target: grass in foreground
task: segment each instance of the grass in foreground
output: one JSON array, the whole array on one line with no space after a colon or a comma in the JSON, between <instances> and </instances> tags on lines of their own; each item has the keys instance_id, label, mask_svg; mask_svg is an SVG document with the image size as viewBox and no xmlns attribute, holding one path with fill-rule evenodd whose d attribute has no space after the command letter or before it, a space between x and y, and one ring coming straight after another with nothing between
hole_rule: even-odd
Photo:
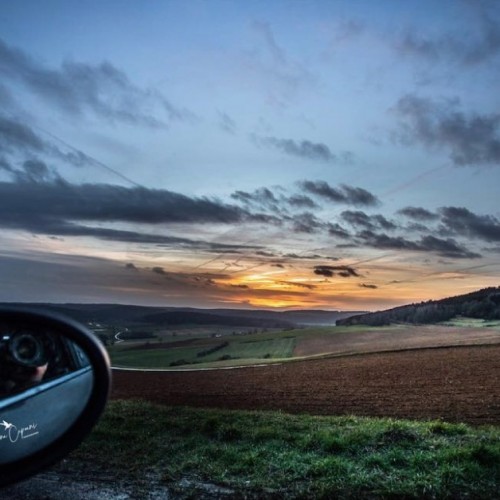
<instances>
[{"instance_id":1,"label":"grass in foreground","mask_svg":"<svg viewBox=\"0 0 500 500\"><path fill-rule=\"evenodd\" d=\"M82 468L123 479L139 478L151 474L172 486L185 479L210 482L233 489L239 495L248 497L305 498L374 498L500 498L500 427L473 428L463 424L455 425L439 422L418 422L368 418L299 416L272 412L248 412L167 407L138 401L112 401L98 426L72 457Z\"/></svg>"}]
</instances>

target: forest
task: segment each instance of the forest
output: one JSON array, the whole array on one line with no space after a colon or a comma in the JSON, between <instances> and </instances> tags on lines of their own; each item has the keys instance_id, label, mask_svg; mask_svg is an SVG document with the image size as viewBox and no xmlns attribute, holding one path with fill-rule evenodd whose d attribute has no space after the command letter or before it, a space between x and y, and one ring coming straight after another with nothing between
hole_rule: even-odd
<instances>
[{"instance_id":1,"label":"forest","mask_svg":"<svg viewBox=\"0 0 500 500\"><path fill-rule=\"evenodd\" d=\"M336 324L344 326L360 324L374 326L381 326L396 323L424 324L435 323L448 320L457 316L461 316L489 320L500 319L500 287L490 287L467 294L434 301L428 301L406 305L386 310L363 314L337 320Z\"/></svg>"}]
</instances>

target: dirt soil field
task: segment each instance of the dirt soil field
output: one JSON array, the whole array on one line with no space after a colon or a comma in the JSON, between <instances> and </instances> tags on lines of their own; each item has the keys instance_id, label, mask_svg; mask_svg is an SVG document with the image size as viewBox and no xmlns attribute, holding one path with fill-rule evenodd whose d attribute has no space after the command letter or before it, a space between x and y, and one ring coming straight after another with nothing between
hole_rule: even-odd
<instances>
[{"instance_id":1,"label":"dirt soil field","mask_svg":"<svg viewBox=\"0 0 500 500\"><path fill-rule=\"evenodd\" d=\"M461 345L496 344L500 343L500 333L497 329L481 327L453 327L437 325L424 325L410 326L406 325L401 327L368 329L360 332L342 331L333 330L333 334L329 335L320 334L300 337L294 352L294 356L309 356L324 353L356 353L428 347L443 347Z\"/></svg>"},{"instance_id":2,"label":"dirt soil field","mask_svg":"<svg viewBox=\"0 0 500 500\"><path fill-rule=\"evenodd\" d=\"M170 405L180 405L234 409L279 410L294 413L307 413L321 415L343 415L384 416L415 419L441 419L451 422L465 422L475 424L500 424L500 345L424 349L385 353L376 353L316 360L299 361L261 367L250 367L226 370L180 372L130 372L114 370L112 398L140 398Z\"/></svg>"}]
</instances>

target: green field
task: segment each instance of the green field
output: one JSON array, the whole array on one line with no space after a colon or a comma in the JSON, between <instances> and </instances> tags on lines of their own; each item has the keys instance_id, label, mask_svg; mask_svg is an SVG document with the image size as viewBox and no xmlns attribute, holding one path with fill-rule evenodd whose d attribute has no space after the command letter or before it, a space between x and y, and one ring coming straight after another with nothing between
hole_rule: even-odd
<instances>
[{"instance_id":1,"label":"green field","mask_svg":"<svg viewBox=\"0 0 500 500\"><path fill-rule=\"evenodd\" d=\"M207 345L192 347L155 348L153 343L150 349L137 350L118 345L109 349L113 364L117 366L152 368L162 368L169 367L173 363L178 366L193 364L204 364L222 361L278 359L291 357L295 344L295 336L277 334L273 336L263 334L259 337L247 336L232 341L230 337L214 339L210 345L214 347L225 345L212 353L202 356L198 355L207 349Z\"/></svg>"},{"instance_id":2,"label":"green field","mask_svg":"<svg viewBox=\"0 0 500 500\"><path fill-rule=\"evenodd\" d=\"M208 338L204 331L198 338L200 345L194 348L191 343L183 347L160 348L154 340L149 341L146 349L134 349L134 345L145 345L140 342L126 342L107 347L114 366L142 368L162 368L189 367L192 363L199 367L224 366L278 361L293 358L295 346L303 339L337 335L343 333L354 333L377 329L373 327L357 326L349 327L316 327L248 334L235 336L228 334L218 338ZM211 345L215 346L227 342L227 346L209 355L198 357L197 354ZM169 340L183 340L182 330L178 328L179 336L174 339ZM190 328L189 342L197 338ZM185 364L176 363L185 360ZM175 362L175 366L170 365Z\"/></svg>"},{"instance_id":3,"label":"green field","mask_svg":"<svg viewBox=\"0 0 500 500\"><path fill-rule=\"evenodd\" d=\"M60 467L72 474L84 473L96 480L103 476L128 485L135 484L137 498L144 498L153 490L168 488L180 498L199 498L208 484L229 489L231 498L489 498L500 498L500 429L496 427L473 428L463 424L452 425L440 421L416 422L373 418L296 416L273 412L248 412L165 407L137 401L112 401L99 424L87 440Z\"/></svg>"},{"instance_id":4,"label":"green field","mask_svg":"<svg viewBox=\"0 0 500 500\"><path fill-rule=\"evenodd\" d=\"M472 318L459 316L447 321L440 323L447 326L458 327L488 328L500 328L500 320L491 320Z\"/></svg>"},{"instance_id":5,"label":"green field","mask_svg":"<svg viewBox=\"0 0 500 500\"><path fill-rule=\"evenodd\" d=\"M136 340L119 343L108 347L113 365L119 367L177 369L194 368L210 368L289 361L293 359L315 357L329 355L340 355L381 351L452 345L495 343L500 343L500 321L486 321L467 318L457 318L451 321L437 325L394 325L387 327L371 327L362 325L335 327L317 327L234 334L228 331L224 334L215 335L202 328L198 336L195 329L189 328L184 336L182 329L178 327L176 337L164 337L148 340Z\"/></svg>"}]
</instances>

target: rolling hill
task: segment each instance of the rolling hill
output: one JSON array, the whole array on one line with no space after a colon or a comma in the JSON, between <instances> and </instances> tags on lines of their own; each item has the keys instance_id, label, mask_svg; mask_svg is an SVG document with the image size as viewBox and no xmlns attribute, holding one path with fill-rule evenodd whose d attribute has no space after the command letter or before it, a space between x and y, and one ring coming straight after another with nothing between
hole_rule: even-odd
<instances>
[{"instance_id":1,"label":"rolling hill","mask_svg":"<svg viewBox=\"0 0 500 500\"><path fill-rule=\"evenodd\" d=\"M422 302L371 313L367 313L337 320L337 325L347 326L352 325L360 325L381 326L396 323L428 324L448 320L456 316L463 316L487 320L500 319L500 287L490 287L467 294L446 298L439 300Z\"/></svg>"}]
</instances>

